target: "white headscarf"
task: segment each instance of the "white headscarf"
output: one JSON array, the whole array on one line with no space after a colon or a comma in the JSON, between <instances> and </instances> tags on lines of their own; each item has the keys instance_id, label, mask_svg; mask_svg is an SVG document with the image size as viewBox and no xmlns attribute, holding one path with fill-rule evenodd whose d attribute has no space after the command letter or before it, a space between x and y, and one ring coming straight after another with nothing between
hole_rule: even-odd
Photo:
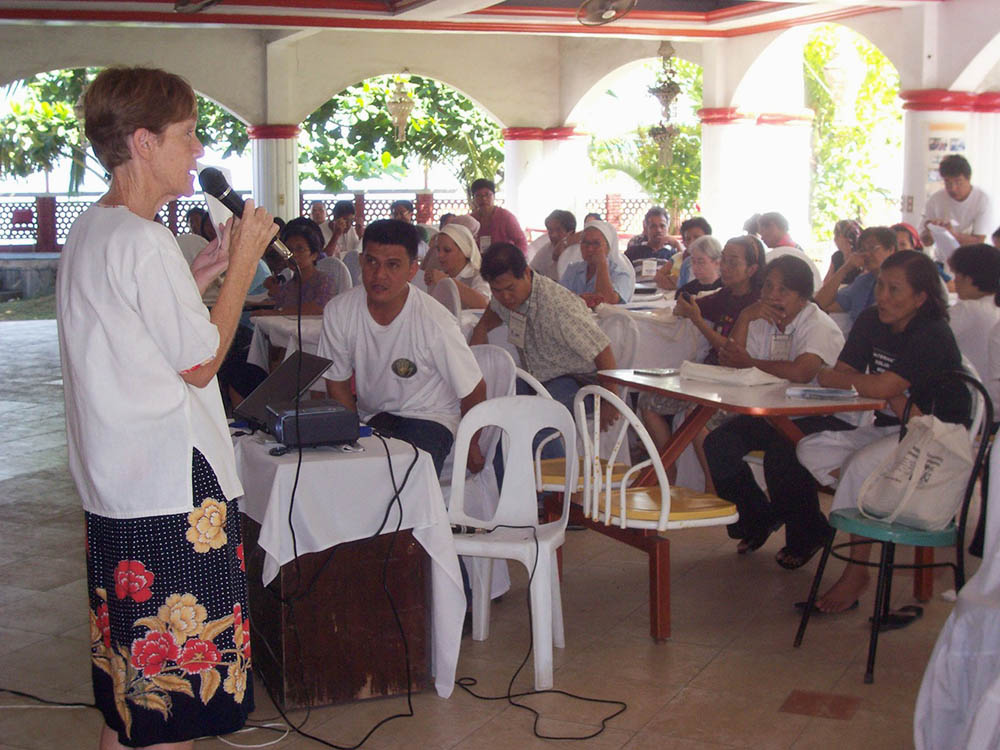
<instances>
[{"instance_id":1,"label":"white headscarf","mask_svg":"<svg viewBox=\"0 0 1000 750\"><path fill-rule=\"evenodd\" d=\"M480 223L476 218L468 214L464 215L453 216L446 225L453 224L458 224L467 228L475 238L480 229Z\"/></svg>"},{"instance_id":2,"label":"white headscarf","mask_svg":"<svg viewBox=\"0 0 1000 750\"><path fill-rule=\"evenodd\" d=\"M614 263L619 264L625 261L619 249L619 244L617 230L611 225L604 221L596 220L584 226L584 231L591 228L599 230L606 240L609 248L608 257Z\"/></svg>"},{"instance_id":3,"label":"white headscarf","mask_svg":"<svg viewBox=\"0 0 1000 750\"><path fill-rule=\"evenodd\" d=\"M441 234L447 235L458 247L468 260L470 265L478 272L481 264L481 255L474 237L467 227L461 224L452 222L441 228Z\"/></svg>"}]
</instances>

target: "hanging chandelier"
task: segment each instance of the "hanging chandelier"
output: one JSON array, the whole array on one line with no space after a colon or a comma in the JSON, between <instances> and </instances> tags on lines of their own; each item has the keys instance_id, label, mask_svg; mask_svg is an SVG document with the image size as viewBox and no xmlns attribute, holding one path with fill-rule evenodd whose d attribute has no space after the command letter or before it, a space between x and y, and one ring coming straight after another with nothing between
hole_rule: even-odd
<instances>
[{"instance_id":1,"label":"hanging chandelier","mask_svg":"<svg viewBox=\"0 0 1000 750\"><path fill-rule=\"evenodd\" d=\"M409 95L401 77L396 82L386 106L396 130L396 137L398 141L405 141L407 121L414 107L413 99ZM404 69L404 73L409 72Z\"/></svg>"}]
</instances>

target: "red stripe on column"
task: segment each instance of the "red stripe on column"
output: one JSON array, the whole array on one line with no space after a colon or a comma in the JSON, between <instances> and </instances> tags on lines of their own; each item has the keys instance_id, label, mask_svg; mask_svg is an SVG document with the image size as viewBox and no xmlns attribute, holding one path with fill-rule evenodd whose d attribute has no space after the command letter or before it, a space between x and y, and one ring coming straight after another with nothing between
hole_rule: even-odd
<instances>
[{"instance_id":1,"label":"red stripe on column","mask_svg":"<svg viewBox=\"0 0 1000 750\"><path fill-rule=\"evenodd\" d=\"M248 134L251 139L286 139L295 138L300 131L299 125L277 124L261 124L259 125L251 125L247 127Z\"/></svg>"}]
</instances>

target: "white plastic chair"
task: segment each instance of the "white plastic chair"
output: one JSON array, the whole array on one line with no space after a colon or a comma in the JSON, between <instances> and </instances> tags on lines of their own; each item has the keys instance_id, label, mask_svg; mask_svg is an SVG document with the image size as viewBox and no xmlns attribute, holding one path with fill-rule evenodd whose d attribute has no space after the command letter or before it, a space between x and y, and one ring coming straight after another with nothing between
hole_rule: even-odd
<instances>
[{"instance_id":1,"label":"white plastic chair","mask_svg":"<svg viewBox=\"0 0 1000 750\"><path fill-rule=\"evenodd\" d=\"M429 291L430 295L452 313L457 320L461 312L461 301L456 282L450 278L444 278L437 282Z\"/></svg>"},{"instance_id":2,"label":"white plastic chair","mask_svg":"<svg viewBox=\"0 0 1000 750\"><path fill-rule=\"evenodd\" d=\"M582 254L579 243L566 247L559 257L556 263L556 269L557 277L561 279L569 265L582 260Z\"/></svg>"},{"instance_id":3,"label":"white plastic chair","mask_svg":"<svg viewBox=\"0 0 1000 750\"><path fill-rule=\"evenodd\" d=\"M487 427L480 435L479 443L485 462L483 470L476 474L467 474L465 497L466 512L483 519L491 518L496 509L499 494L499 487L493 463L501 433L496 427ZM508 352L501 347L487 344L470 347L483 375L487 399L511 396L515 394L515 365ZM510 587L509 572L505 561L493 567L492 574L485 579L491 581L489 598L495 598L504 594ZM454 445L443 463L440 482L446 505L450 502L450 484L453 471L455 449ZM478 561L470 560L467 567L473 576Z\"/></svg>"},{"instance_id":4,"label":"white plastic chair","mask_svg":"<svg viewBox=\"0 0 1000 750\"><path fill-rule=\"evenodd\" d=\"M353 287L353 281L348 267L338 258L332 256L323 258L316 264L317 270L333 277L336 288L336 294L341 294L347 291Z\"/></svg>"},{"instance_id":5,"label":"white plastic chair","mask_svg":"<svg viewBox=\"0 0 1000 750\"><path fill-rule=\"evenodd\" d=\"M460 555L480 558L516 560L525 566L531 577L529 586L534 658L534 685L539 691L553 686L553 646L563 648L565 643L556 551L564 543L570 493L577 483L576 436L572 417L562 405L552 400L530 396L511 396L482 402L467 413L460 424L457 436L449 518L452 524L491 530L481 533L460 533L454 535L456 550ZM504 480L495 514L487 521L468 514L465 507L466 475L464 469L470 441L477 430L492 425L501 428L508 437ZM567 448L562 515L557 521L539 524L531 450L532 441L537 431L553 427L563 435ZM471 577L473 596L473 639L484 640L488 637L490 608L488 590L490 565L479 565Z\"/></svg>"},{"instance_id":6,"label":"white plastic chair","mask_svg":"<svg viewBox=\"0 0 1000 750\"><path fill-rule=\"evenodd\" d=\"M353 287L361 284L361 277L360 254L357 250L351 250L344 254L342 261L348 269L350 273Z\"/></svg>"}]
</instances>

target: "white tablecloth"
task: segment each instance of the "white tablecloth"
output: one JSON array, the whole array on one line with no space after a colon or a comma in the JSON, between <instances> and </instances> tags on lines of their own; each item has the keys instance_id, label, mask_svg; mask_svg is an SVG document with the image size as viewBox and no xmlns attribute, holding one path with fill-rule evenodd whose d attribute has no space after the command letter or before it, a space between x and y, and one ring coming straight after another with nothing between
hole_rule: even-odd
<instances>
[{"instance_id":1,"label":"white tablecloth","mask_svg":"<svg viewBox=\"0 0 1000 750\"><path fill-rule=\"evenodd\" d=\"M336 545L369 537L378 529L393 494L385 449L377 438L361 438L362 453L347 453L335 448L310 449L304 453L292 518L298 554L321 551ZM402 528L412 529L414 536L431 557L433 647L432 654L436 690L441 697L449 697L453 689L466 603L461 574L441 491L430 455L422 451L400 496L403 509ZM297 452L278 457L268 455L275 443L263 436L244 436L236 442L236 458L239 475L246 492L240 503L241 510L261 525L259 543L266 555L262 577L265 585L275 577L280 567L294 559L288 518L289 502L296 472ZM395 482L400 485L413 456L413 449L402 441L389 440ZM383 532L395 530L399 517L398 510L392 509Z\"/></svg>"},{"instance_id":2,"label":"white tablecloth","mask_svg":"<svg viewBox=\"0 0 1000 750\"><path fill-rule=\"evenodd\" d=\"M285 348L290 353L298 349L296 316L279 316L257 316L253 318L255 324L247 361L267 371L269 363L269 354L270 346ZM316 354L322 327L322 315L307 315L302 317L302 330L303 348L307 353Z\"/></svg>"}]
</instances>

